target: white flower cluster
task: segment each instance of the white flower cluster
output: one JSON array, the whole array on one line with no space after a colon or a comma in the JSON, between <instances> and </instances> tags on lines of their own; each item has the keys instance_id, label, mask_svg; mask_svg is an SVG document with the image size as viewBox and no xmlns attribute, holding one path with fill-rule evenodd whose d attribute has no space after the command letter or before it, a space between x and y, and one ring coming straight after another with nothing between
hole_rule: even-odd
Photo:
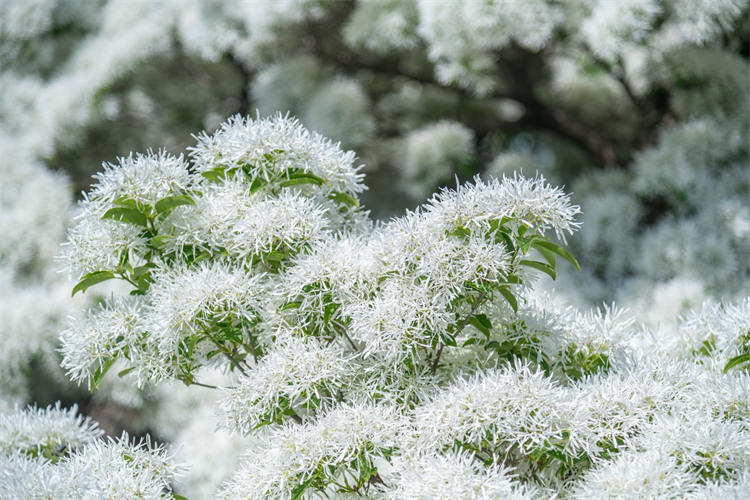
<instances>
[{"instance_id":1,"label":"white flower cluster","mask_svg":"<svg viewBox=\"0 0 750 500\"><path fill-rule=\"evenodd\" d=\"M329 468L336 471L336 478L342 485L362 481L362 476L352 476L352 471L347 467L350 463L369 464L372 459L395 447L401 424L400 416L393 408L371 405L350 406L342 405L320 417L314 423L299 425L292 424L263 433L251 447L238 470L223 492L225 498L247 497L252 498L272 497L285 498L298 489L300 483L311 483L313 488L326 487L325 475L330 473ZM367 474L367 470L360 470L359 474Z\"/></svg>"},{"instance_id":2,"label":"white flower cluster","mask_svg":"<svg viewBox=\"0 0 750 500\"><path fill-rule=\"evenodd\" d=\"M258 427L282 419L284 410L289 408L310 407L315 408L326 396L340 392L354 375L354 364L346 359L346 356L338 346L324 346L314 339L301 339L297 337L292 337L266 354L247 376L242 378L235 387L226 394L223 411L229 418L226 428L249 434Z\"/></svg>"},{"instance_id":3,"label":"white flower cluster","mask_svg":"<svg viewBox=\"0 0 750 500\"><path fill-rule=\"evenodd\" d=\"M382 449L367 464L314 458L330 470L300 472L286 493L333 495L335 490L389 496L522 496L533 490L543 496L726 496L747 487L746 434L747 368L729 365L748 356L746 302L707 304L678 327L670 322L708 295L747 296L750 213L748 209L746 62L732 47L748 7L742 0L428 1L361 0L346 5L305 0L251 2L204 0L70 2L8 0L0 13L0 147L1 153L0 294L0 405L23 399L23 367L48 348L59 319L68 309L61 286L48 283L45 264L62 231L69 197L63 181L34 166L20 172L4 164L30 165L76 139L76 127L118 114L118 106L99 93L137 64L176 45L193 57L244 67L254 80L251 92L263 114L289 109L303 117L303 123L349 145L391 155L393 135L401 146L391 163L425 184L411 194L421 197L459 165L506 139L487 132L484 119L510 103L518 127L566 123L565 108L582 114L584 128L602 124L603 136L628 136L615 150L635 159L631 171L595 173L573 185L589 226L575 249L592 263L584 281L571 281L574 293L598 300L615 289L619 298L649 307L641 316L661 327L641 332L617 308L589 314L554 306L530 287L538 271L555 275L564 256L551 241L533 239L552 229L560 239L577 227L569 198L538 180L508 179L449 190L415 212L373 228L356 198L364 186L353 156L287 118L233 119L215 134L202 136L188 161L159 152L129 157L107 166L79 212L61 255L80 290L116 276L132 284L134 297L111 297L63 333L65 365L73 379L97 385L106 371L130 373L141 383L168 378L206 384L205 366L232 368L223 405L225 426L247 433L314 423L343 404L396 407L403 418L395 451ZM455 444L453 449L408 451L417 413L450 392L467 383L492 388L494 382L525 380L529 373L544 378L557 426L530 442L512 417L533 429L533 404L519 398L498 421L507 438ZM624 128L642 117L646 125L663 89L670 95L660 123L633 144ZM552 70L554 86L504 70L518 58ZM512 163L540 164L512 154L497 161L504 174ZM50 35L62 28L71 36L69 48ZM481 414L465 436L479 439ZM321 44L316 36L330 24L335 33ZM312 19L303 38L289 29ZM463 110L448 123L438 121L453 108ZM686 399L673 395L672 388L689 386ZM390 113L398 118L382 126L374 120ZM275 495L276 479L258 496ZM632 389L644 380L645 397ZM23 148L31 158L15 158Z\"/></svg>"},{"instance_id":4,"label":"white flower cluster","mask_svg":"<svg viewBox=\"0 0 750 500\"><path fill-rule=\"evenodd\" d=\"M353 165L355 157L353 152L343 150L318 134L309 132L296 120L277 115L271 118L254 120L236 115L221 125L221 129L212 135L202 134L198 137L198 144L191 149L191 156L198 171L204 173L218 168L227 173L241 168L249 177L267 182L282 180L291 181L296 171L315 175L323 181L319 193L323 197L333 191L355 195L365 189L361 184L363 177Z\"/></svg>"},{"instance_id":5,"label":"white flower cluster","mask_svg":"<svg viewBox=\"0 0 750 500\"><path fill-rule=\"evenodd\" d=\"M650 0L637 0L617 2L610 2L605 0L596 2L589 17L585 21L581 28L584 37L591 50L599 57L606 60L611 60L623 52L623 48L629 43L635 45L641 43L652 27L657 17L662 12L658 1Z\"/></svg>"},{"instance_id":6,"label":"white flower cluster","mask_svg":"<svg viewBox=\"0 0 750 500\"><path fill-rule=\"evenodd\" d=\"M422 0L418 2L419 12L419 32L428 45L428 55L436 64L436 74L441 81L475 89L479 93L489 92L495 86L492 51L502 49L514 42L529 50L541 50L550 38L560 16L558 8L543 0L495 0L491 1L475 0L462 1L456 0Z\"/></svg>"},{"instance_id":7,"label":"white flower cluster","mask_svg":"<svg viewBox=\"0 0 750 500\"><path fill-rule=\"evenodd\" d=\"M303 119L306 126L328 137L334 137L340 139L343 146L349 148L363 148L371 139L375 130L375 122L372 116L368 112L371 106L368 98L361 85L355 80L351 79L337 78L319 88L317 92L310 97Z\"/></svg>"},{"instance_id":8,"label":"white flower cluster","mask_svg":"<svg viewBox=\"0 0 750 500\"><path fill-rule=\"evenodd\" d=\"M94 422L77 414L77 408L62 409L59 404L55 408L16 410L10 413L0 414L0 490L4 498L144 498L151 499L172 497L170 484L180 469L172 465L170 456L164 448L152 445L148 440L134 444L126 433L118 439L101 440L102 432Z\"/></svg>"},{"instance_id":9,"label":"white flower cluster","mask_svg":"<svg viewBox=\"0 0 750 500\"><path fill-rule=\"evenodd\" d=\"M472 159L474 147L474 133L458 122L442 121L410 132L403 140L402 144L396 153L394 160L402 166L400 172L404 177L405 185L411 196L416 199L426 198L433 190L435 186L450 179L452 173L459 167Z\"/></svg>"},{"instance_id":10,"label":"white flower cluster","mask_svg":"<svg viewBox=\"0 0 750 500\"><path fill-rule=\"evenodd\" d=\"M501 466L495 465L484 467L469 453L448 453L440 455L426 455L413 457L399 456L394 459L393 471L385 477L389 484L393 481L393 486L386 499L421 499L430 498L447 500L452 498L486 500L494 499L527 500L534 498L532 491L514 482L512 474Z\"/></svg>"}]
</instances>

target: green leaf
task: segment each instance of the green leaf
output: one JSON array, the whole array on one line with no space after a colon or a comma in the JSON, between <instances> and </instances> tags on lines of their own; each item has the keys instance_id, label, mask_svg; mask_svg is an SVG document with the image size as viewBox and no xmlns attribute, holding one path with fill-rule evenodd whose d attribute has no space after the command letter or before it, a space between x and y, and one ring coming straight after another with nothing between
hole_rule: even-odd
<instances>
[{"instance_id":1,"label":"green leaf","mask_svg":"<svg viewBox=\"0 0 750 500\"><path fill-rule=\"evenodd\" d=\"M554 268L545 263L537 261L527 260L522 260L518 262L520 265L524 265L528 267L531 267L546 273L547 274L553 278L551 279L556 279L556 273Z\"/></svg>"},{"instance_id":2,"label":"green leaf","mask_svg":"<svg viewBox=\"0 0 750 500\"><path fill-rule=\"evenodd\" d=\"M518 239L520 249L523 254L529 253L528 252L534 242L538 240L538 235L532 235L531 237L527 238L519 236Z\"/></svg>"},{"instance_id":3,"label":"green leaf","mask_svg":"<svg viewBox=\"0 0 750 500\"><path fill-rule=\"evenodd\" d=\"M440 335L440 339L443 344L450 347L456 347L457 345L456 341L454 336L449 333L445 332Z\"/></svg>"},{"instance_id":4,"label":"green leaf","mask_svg":"<svg viewBox=\"0 0 750 500\"><path fill-rule=\"evenodd\" d=\"M287 255L284 253L273 251L272 251L262 254L263 261L280 262L286 259Z\"/></svg>"},{"instance_id":5,"label":"green leaf","mask_svg":"<svg viewBox=\"0 0 750 500\"><path fill-rule=\"evenodd\" d=\"M157 267L157 265L153 263L148 263L144 265L134 268L132 273L134 278L138 279L145 275L152 269Z\"/></svg>"},{"instance_id":6,"label":"green leaf","mask_svg":"<svg viewBox=\"0 0 750 500\"><path fill-rule=\"evenodd\" d=\"M156 213L160 215L168 213L180 206L187 205L191 205L195 206L195 201L188 195L179 195L173 196L166 197L158 201L155 206Z\"/></svg>"},{"instance_id":7,"label":"green leaf","mask_svg":"<svg viewBox=\"0 0 750 500\"><path fill-rule=\"evenodd\" d=\"M225 179L228 175L228 171L227 167L216 167L216 168L200 173L203 177L212 182L217 182Z\"/></svg>"},{"instance_id":8,"label":"green leaf","mask_svg":"<svg viewBox=\"0 0 750 500\"><path fill-rule=\"evenodd\" d=\"M750 361L750 353L745 353L730 359L725 366L722 373L726 373L730 369L740 364Z\"/></svg>"},{"instance_id":9,"label":"green leaf","mask_svg":"<svg viewBox=\"0 0 750 500\"><path fill-rule=\"evenodd\" d=\"M324 317L323 319L325 323L328 323L329 321L338 310L341 306L340 304L335 302L331 302L324 306Z\"/></svg>"},{"instance_id":10,"label":"green leaf","mask_svg":"<svg viewBox=\"0 0 750 500\"><path fill-rule=\"evenodd\" d=\"M193 265L201 261L209 258L213 256L212 255L211 253L207 251L203 251L197 255L190 263L190 265Z\"/></svg>"},{"instance_id":11,"label":"green leaf","mask_svg":"<svg viewBox=\"0 0 750 500\"><path fill-rule=\"evenodd\" d=\"M470 230L461 226L458 227L452 231L446 233L447 236L452 236L457 237L461 239L467 239L471 234Z\"/></svg>"},{"instance_id":12,"label":"green leaf","mask_svg":"<svg viewBox=\"0 0 750 500\"><path fill-rule=\"evenodd\" d=\"M308 184L313 184L319 186L323 184L323 180L315 175L309 174L297 174L280 183L280 186L285 187L297 185Z\"/></svg>"},{"instance_id":13,"label":"green leaf","mask_svg":"<svg viewBox=\"0 0 750 500\"><path fill-rule=\"evenodd\" d=\"M170 240L174 238L172 235L159 235L152 237L149 241L149 245L154 248L158 250L163 250L166 246Z\"/></svg>"},{"instance_id":14,"label":"green leaf","mask_svg":"<svg viewBox=\"0 0 750 500\"><path fill-rule=\"evenodd\" d=\"M292 490L291 495L292 500L299 500L304 492L312 482L314 478L310 478L305 481L297 486Z\"/></svg>"},{"instance_id":15,"label":"green leaf","mask_svg":"<svg viewBox=\"0 0 750 500\"><path fill-rule=\"evenodd\" d=\"M496 243L502 242L505 246L507 251L511 254L515 253L515 246L511 237L502 227L497 232L495 238Z\"/></svg>"},{"instance_id":16,"label":"green leaf","mask_svg":"<svg viewBox=\"0 0 750 500\"><path fill-rule=\"evenodd\" d=\"M250 193L252 194L256 192L269 183L265 179L258 177L256 177L252 182L250 186Z\"/></svg>"},{"instance_id":17,"label":"green leaf","mask_svg":"<svg viewBox=\"0 0 750 500\"><path fill-rule=\"evenodd\" d=\"M472 345L476 343L478 339L474 338L470 338L463 342L462 347L464 347Z\"/></svg>"},{"instance_id":18,"label":"green leaf","mask_svg":"<svg viewBox=\"0 0 750 500\"><path fill-rule=\"evenodd\" d=\"M176 494L173 493L172 495L174 500L188 500L188 498L184 496Z\"/></svg>"},{"instance_id":19,"label":"green leaf","mask_svg":"<svg viewBox=\"0 0 750 500\"><path fill-rule=\"evenodd\" d=\"M71 296L74 296L78 291L84 292L90 287L101 282L114 278L115 276L112 272L108 271L98 271L87 274L74 286Z\"/></svg>"},{"instance_id":20,"label":"green leaf","mask_svg":"<svg viewBox=\"0 0 750 500\"><path fill-rule=\"evenodd\" d=\"M137 201L133 199L125 197L120 197L112 202L115 206L137 210L139 210L139 205Z\"/></svg>"},{"instance_id":21,"label":"green leaf","mask_svg":"<svg viewBox=\"0 0 750 500\"><path fill-rule=\"evenodd\" d=\"M469 323L476 328L481 332L489 339L492 326L490 321L485 314L475 314L469 318Z\"/></svg>"},{"instance_id":22,"label":"green leaf","mask_svg":"<svg viewBox=\"0 0 750 500\"><path fill-rule=\"evenodd\" d=\"M512 307L513 311L517 313L518 309L517 299L516 298L509 288L504 286L499 288L499 291L506 300L510 305Z\"/></svg>"},{"instance_id":23,"label":"green leaf","mask_svg":"<svg viewBox=\"0 0 750 500\"><path fill-rule=\"evenodd\" d=\"M144 274L136 280L137 289L144 294L149 290L150 284L154 281L149 274Z\"/></svg>"},{"instance_id":24,"label":"green leaf","mask_svg":"<svg viewBox=\"0 0 750 500\"><path fill-rule=\"evenodd\" d=\"M539 240L534 242L534 246L538 249L542 248L549 251L554 253L562 257L575 266L578 271L581 271L581 268L577 260L564 248L560 246L554 244L548 241L543 240Z\"/></svg>"},{"instance_id":25,"label":"green leaf","mask_svg":"<svg viewBox=\"0 0 750 500\"><path fill-rule=\"evenodd\" d=\"M110 359L101 364L95 371L90 381L90 390L93 391L99 388L102 379L107 372L116 361L115 357Z\"/></svg>"},{"instance_id":26,"label":"green leaf","mask_svg":"<svg viewBox=\"0 0 750 500\"><path fill-rule=\"evenodd\" d=\"M551 267L556 268L556 257L555 253L547 249L537 245L533 244L534 247L540 254L549 264Z\"/></svg>"},{"instance_id":27,"label":"green leaf","mask_svg":"<svg viewBox=\"0 0 750 500\"><path fill-rule=\"evenodd\" d=\"M122 378L123 377L131 372L136 368L134 367L130 367L128 368L127 368L118 372L118 377Z\"/></svg>"},{"instance_id":28,"label":"green leaf","mask_svg":"<svg viewBox=\"0 0 750 500\"><path fill-rule=\"evenodd\" d=\"M136 209L120 207L114 207L103 214L102 219L110 219L125 222L144 227L147 227L147 220L146 216Z\"/></svg>"},{"instance_id":29,"label":"green leaf","mask_svg":"<svg viewBox=\"0 0 750 500\"><path fill-rule=\"evenodd\" d=\"M511 274L506 277L505 281L506 283L515 284L523 284L522 280L516 275L515 274Z\"/></svg>"},{"instance_id":30,"label":"green leaf","mask_svg":"<svg viewBox=\"0 0 750 500\"><path fill-rule=\"evenodd\" d=\"M341 206L355 209L359 207L359 202L357 198L346 193L335 191L327 197Z\"/></svg>"},{"instance_id":31,"label":"green leaf","mask_svg":"<svg viewBox=\"0 0 750 500\"><path fill-rule=\"evenodd\" d=\"M286 310L295 309L300 307L301 303L300 301L292 301L294 302L289 302L285 304L284 304L278 308L278 312L281 312Z\"/></svg>"}]
</instances>

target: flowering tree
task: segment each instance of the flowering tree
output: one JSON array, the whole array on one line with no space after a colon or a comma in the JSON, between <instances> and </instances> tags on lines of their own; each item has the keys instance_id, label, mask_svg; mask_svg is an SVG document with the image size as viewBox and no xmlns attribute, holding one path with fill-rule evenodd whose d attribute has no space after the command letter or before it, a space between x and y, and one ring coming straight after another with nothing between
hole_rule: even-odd
<instances>
[{"instance_id":1,"label":"flowering tree","mask_svg":"<svg viewBox=\"0 0 750 500\"><path fill-rule=\"evenodd\" d=\"M170 484L211 498L244 447L248 456L222 491L225 496L508 497L731 497L747 490L748 306L750 263L747 8L741 0L545 0L171 1L8 0L0 11L0 283L0 447L0 491L17 496L107 496L107 473L130 482L139 470L148 470L124 496L171 495ZM152 432L181 446L180 460L197 462L185 483L170 467L129 465L129 439L76 441L93 424L78 419L51 448L44 444L57 430L53 421L77 418L61 409L12 409L27 400L31 360L51 360L61 317L77 308L48 263L67 222L67 182L41 165L71 171L76 186L100 160L159 144L171 152L131 155L107 165L85 197L61 254L77 293L105 281L126 287L71 323L63 335L63 364L72 378L96 390L95 398L129 399ZM561 305L563 298L586 307L605 298L629 305L644 328L615 306L587 314ZM372 222L361 201L381 218L421 202L421 207L389 222ZM374 173L367 193L351 148ZM139 446L156 463L176 461L157 448ZM188 132L208 129L184 160ZM224 434L214 433L213 411L221 407ZM561 244L583 222L570 245L583 270ZM222 118L258 109L258 120ZM545 183L569 185L573 199ZM343 151L302 126L341 142ZM429 195L458 177L456 189ZM300 123L275 115L279 111L299 115ZM82 469L93 481L75 483ZM546 275L561 276L552 291Z\"/></svg>"}]
</instances>

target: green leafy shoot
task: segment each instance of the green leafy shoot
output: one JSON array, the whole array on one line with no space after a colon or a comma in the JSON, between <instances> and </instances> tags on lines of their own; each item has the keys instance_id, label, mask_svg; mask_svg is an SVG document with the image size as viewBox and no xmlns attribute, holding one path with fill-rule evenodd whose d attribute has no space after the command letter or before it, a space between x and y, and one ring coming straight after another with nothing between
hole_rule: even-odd
<instances>
[{"instance_id":1,"label":"green leafy shoot","mask_svg":"<svg viewBox=\"0 0 750 500\"><path fill-rule=\"evenodd\" d=\"M85 275L73 288L71 296L74 296L78 292L85 292L89 287L107 280L115 278L115 275L109 271L97 271Z\"/></svg>"}]
</instances>

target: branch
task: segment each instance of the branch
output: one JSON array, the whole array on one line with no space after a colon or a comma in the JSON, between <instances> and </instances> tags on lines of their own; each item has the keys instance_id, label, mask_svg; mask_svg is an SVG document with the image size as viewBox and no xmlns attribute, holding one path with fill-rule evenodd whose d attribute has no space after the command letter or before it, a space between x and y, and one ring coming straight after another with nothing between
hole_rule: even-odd
<instances>
[{"instance_id":1,"label":"branch","mask_svg":"<svg viewBox=\"0 0 750 500\"><path fill-rule=\"evenodd\" d=\"M253 78L254 72L248 69L246 65L232 52L225 52L224 57L239 71L241 78L241 85L240 94L238 98L237 114L245 115L249 113L251 105L250 88Z\"/></svg>"}]
</instances>

